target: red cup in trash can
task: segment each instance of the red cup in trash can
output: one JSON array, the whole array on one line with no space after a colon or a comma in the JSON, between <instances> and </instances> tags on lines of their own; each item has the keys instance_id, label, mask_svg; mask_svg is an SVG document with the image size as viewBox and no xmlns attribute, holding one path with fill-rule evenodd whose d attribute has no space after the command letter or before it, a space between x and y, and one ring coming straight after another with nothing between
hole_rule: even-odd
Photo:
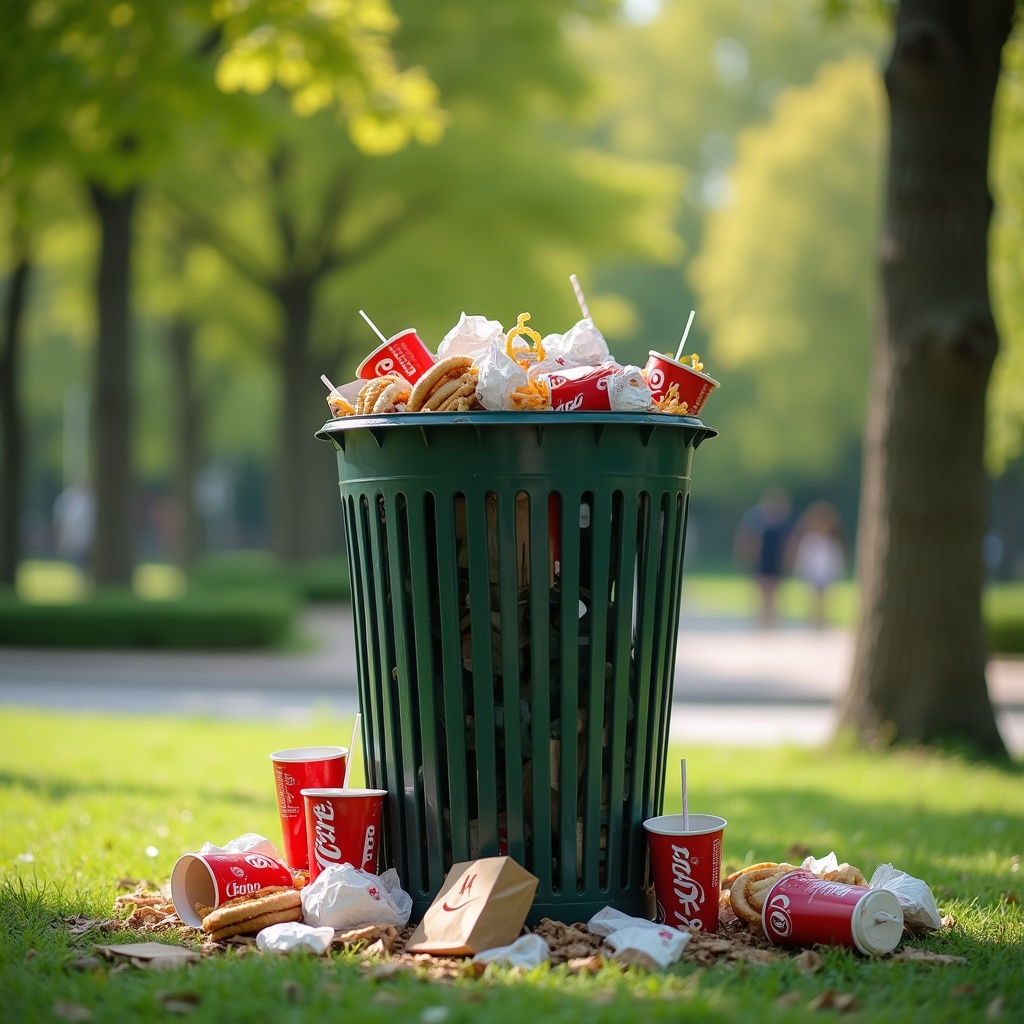
<instances>
[{"instance_id":1,"label":"red cup in trash can","mask_svg":"<svg viewBox=\"0 0 1024 1024\"><path fill-rule=\"evenodd\" d=\"M233 898L253 893L266 886L292 886L294 881L291 871L284 863L260 853L234 853L185 854L176 861L171 873L171 896L175 911L186 925L198 928L202 923L202 917L196 907L197 903L212 910Z\"/></svg>"},{"instance_id":2,"label":"red cup in trash can","mask_svg":"<svg viewBox=\"0 0 1024 1024\"><path fill-rule=\"evenodd\" d=\"M434 365L436 358L429 350L414 329L408 329L393 336L370 353L360 364L357 370L357 376L365 380L371 380L392 373L397 373L411 384L415 383L419 377Z\"/></svg>"},{"instance_id":3,"label":"red cup in trash can","mask_svg":"<svg viewBox=\"0 0 1024 1024\"><path fill-rule=\"evenodd\" d=\"M372 874L377 874L382 808L386 791L379 789L310 788L302 790L305 809L309 870L311 883L323 869L333 864L349 863Z\"/></svg>"},{"instance_id":4,"label":"red cup in trash can","mask_svg":"<svg viewBox=\"0 0 1024 1024\"><path fill-rule=\"evenodd\" d=\"M278 806L284 844L285 860L290 867L297 870L308 868L307 840L302 789L312 787L341 787L344 783L348 750L340 746L309 746L276 751L270 755L274 769Z\"/></svg>"},{"instance_id":5,"label":"red cup in trash can","mask_svg":"<svg viewBox=\"0 0 1024 1024\"><path fill-rule=\"evenodd\" d=\"M644 824L648 840L656 899L656 921L677 928L698 927L707 932L716 932L719 922L720 875L723 832L727 822L721 817L705 814L688 814L688 827L684 828L682 814L669 814L647 819Z\"/></svg>"},{"instance_id":6,"label":"red cup in trash can","mask_svg":"<svg viewBox=\"0 0 1024 1024\"><path fill-rule=\"evenodd\" d=\"M678 386L678 397L680 402L687 402L687 415L697 415L713 389L719 386L719 382L690 366L662 353L650 349L648 360L644 368L644 374L654 400L662 399L674 383Z\"/></svg>"}]
</instances>

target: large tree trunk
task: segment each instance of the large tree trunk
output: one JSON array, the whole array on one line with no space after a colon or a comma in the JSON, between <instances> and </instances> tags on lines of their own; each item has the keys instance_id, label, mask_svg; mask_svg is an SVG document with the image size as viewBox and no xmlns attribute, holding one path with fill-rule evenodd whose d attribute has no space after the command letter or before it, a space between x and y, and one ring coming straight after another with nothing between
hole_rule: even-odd
<instances>
[{"instance_id":1,"label":"large tree trunk","mask_svg":"<svg viewBox=\"0 0 1024 1024\"><path fill-rule=\"evenodd\" d=\"M179 314L171 323L168 336L174 377L171 391L174 399L176 440L174 484L175 501L178 508L178 522L174 556L176 564L185 571L191 568L201 552L202 525L196 509L195 486L199 461L199 450L204 411L204 405L196 390L194 378L194 347L195 325Z\"/></svg>"},{"instance_id":2,"label":"large tree trunk","mask_svg":"<svg viewBox=\"0 0 1024 1024\"><path fill-rule=\"evenodd\" d=\"M885 76L892 116L886 211L881 250L882 294L866 440L858 549L861 612L850 684L841 718L864 738L914 742L963 740L988 753L1004 752L985 682L986 648L981 613L987 487L983 464L986 389L999 343L987 291L987 238L992 206L987 180L991 112L1003 45L1011 27L1014 0L902 0L898 11L894 50Z\"/></svg>"},{"instance_id":3,"label":"large tree trunk","mask_svg":"<svg viewBox=\"0 0 1024 1024\"><path fill-rule=\"evenodd\" d=\"M93 472L96 501L96 519L91 571L96 585L130 584L135 562L135 497L132 461L133 420L129 303L132 229L137 189L114 193L99 185L90 184L89 192L101 226L101 250L96 284L98 331L95 359L94 443Z\"/></svg>"},{"instance_id":4,"label":"large tree trunk","mask_svg":"<svg viewBox=\"0 0 1024 1024\"><path fill-rule=\"evenodd\" d=\"M0 339L0 431L2 435L2 477L0 481L0 586L14 587L21 553L20 536L20 516L23 485L23 430L18 385L21 333L31 266L25 240L15 239L18 254L8 286L4 314L3 335Z\"/></svg>"},{"instance_id":5,"label":"large tree trunk","mask_svg":"<svg viewBox=\"0 0 1024 1024\"><path fill-rule=\"evenodd\" d=\"M279 557L289 561L301 561L331 552L331 524L336 510L340 518L336 481L325 445L314 438L314 433L329 416L326 396L310 354L310 330L315 279L300 277L281 285L276 292L284 313L285 333L280 362L282 389L279 460L274 493L274 548Z\"/></svg>"}]
</instances>

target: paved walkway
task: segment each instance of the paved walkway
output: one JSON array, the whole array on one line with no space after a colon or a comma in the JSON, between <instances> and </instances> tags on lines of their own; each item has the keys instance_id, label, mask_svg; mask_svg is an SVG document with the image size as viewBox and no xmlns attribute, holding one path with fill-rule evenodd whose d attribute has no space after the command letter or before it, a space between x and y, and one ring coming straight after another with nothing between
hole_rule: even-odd
<instances>
[{"instance_id":1,"label":"paved walkway","mask_svg":"<svg viewBox=\"0 0 1024 1024\"><path fill-rule=\"evenodd\" d=\"M22 649L0 648L0 707L16 705L68 710L94 710L258 718L304 723L325 712L350 718L358 707L352 623L346 606L315 607L306 614L305 625L316 646L309 653L189 653ZM671 735L681 741L758 745L785 742L814 746L826 741L835 727L835 703L845 687L852 651L852 635L840 628L820 631L789 627L771 631L752 629L743 621L708 618L684 609L679 640ZM1004 740L1015 754L1024 756L1024 658L993 660L989 666L989 684Z\"/></svg>"}]
</instances>

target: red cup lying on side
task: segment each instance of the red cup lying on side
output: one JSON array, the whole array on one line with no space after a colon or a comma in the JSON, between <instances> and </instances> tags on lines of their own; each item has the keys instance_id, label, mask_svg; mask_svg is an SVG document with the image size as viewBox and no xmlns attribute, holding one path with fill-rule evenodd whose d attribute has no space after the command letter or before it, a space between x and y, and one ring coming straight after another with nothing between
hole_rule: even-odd
<instances>
[{"instance_id":1,"label":"red cup lying on side","mask_svg":"<svg viewBox=\"0 0 1024 1024\"><path fill-rule=\"evenodd\" d=\"M713 389L719 386L719 382L707 375L665 354L650 350L644 373L655 402L665 396L672 384L678 385L678 397L680 402L686 402L688 415L697 415Z\"/></svg>"},{"instance_id":2,"label":"red cup lying on side","mask_svg":"<svg viewBox=\"0 0 1024 1024\"><path fill-rule=\"evenodd\" d=\"M677 928L699 927L706 932L716 932L719 922L720 875L723 832L727 822L721 817L705 814L688 814L688 827L684 828L682 814L669 814L648 819L643 823L647 834L656 899L656 921Z\"/></svg>"},{"instance_id":3,"label":"red cup lying on side","mask_svg":"<svg viewBox=\"0 0 1024 1024\"><path fill-rule=\"evenodd\" d=\"M311 883L323 869L333 864L349 863L373 874L377 874L382 808L386 791L378 789L348 789L327 787L303 789L302 794L305 804L308 858Z\"/></svg>"},{"instance_id":4,"label":"red cup lying on side","mask_svg":"<svg viewBox=\"0 0 1024 1024\"><path fill-rule=\"evenodd\" d=\"M392 373L397 373L413 385L434 364L437 358L429 350L414 329L408 329L393 336L379 346L364 359L357 369L357 376L364 380L371 380Z\"/></svg>"},{"instance_id":5,"label":"red cup lying on side","mask_svg":"<svg viewBox=\"0 0 1024 1024\"><path fill-rule=\"evenodd\" d=\"M297 870L309 868L305 817L301 789L312 787L340 787L344 784L348 749L340 746L311 746L276 751L270 755L274 768L278 806L284 844L285 860L290 867Z\"/></svg>"},{"instance_id":6,"label":"red cup lying on side","mask_svg":"<svg viewBox=\"0 0 1024 1024\"><path fill-rule=\"evenodd\" d=\"M260 853L236 853L185 854L176 861L171 873L171 896L175 911L186 925L200 927L202 918L196 908L197 903L212 910L231 899L254 892L265 886L292 886L294 881L291 871L284 863Z\"/></svg>"},{"instance_id":7,"label":"red cup lying on side","mask_svg":"<svg viewBox=\"0 0 1024 1024\"><path fill-rule=\"evenodd\" d=\"M787 874L775 884L764 901L762 919L765 934L773 944L790 946L843 945L852 947L869 956L883 955L892 951L901 940L904 928L903 909L896 896L888 890L828 881L808 871L799 870Z\"/></svg>"}]
</instances>

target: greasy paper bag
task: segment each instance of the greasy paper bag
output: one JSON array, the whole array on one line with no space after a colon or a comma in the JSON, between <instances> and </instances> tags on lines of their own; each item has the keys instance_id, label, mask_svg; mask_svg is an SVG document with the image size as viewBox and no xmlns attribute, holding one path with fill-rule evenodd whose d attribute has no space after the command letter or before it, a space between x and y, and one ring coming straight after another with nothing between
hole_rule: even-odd
<instances>
[{"instance_id":1,"label":"greasy paper bag","mask_svg":"<svg viewBox=\"0 0 1024 1024\"><path fill-rule=\"evenodd\" d=\"M455 864L449 872L438 894L405 946L405 951L453 955L472 955L491 948L510 944L520 935L540 881L509 857L490 857Z\"/></svg>"}]
</instances>

